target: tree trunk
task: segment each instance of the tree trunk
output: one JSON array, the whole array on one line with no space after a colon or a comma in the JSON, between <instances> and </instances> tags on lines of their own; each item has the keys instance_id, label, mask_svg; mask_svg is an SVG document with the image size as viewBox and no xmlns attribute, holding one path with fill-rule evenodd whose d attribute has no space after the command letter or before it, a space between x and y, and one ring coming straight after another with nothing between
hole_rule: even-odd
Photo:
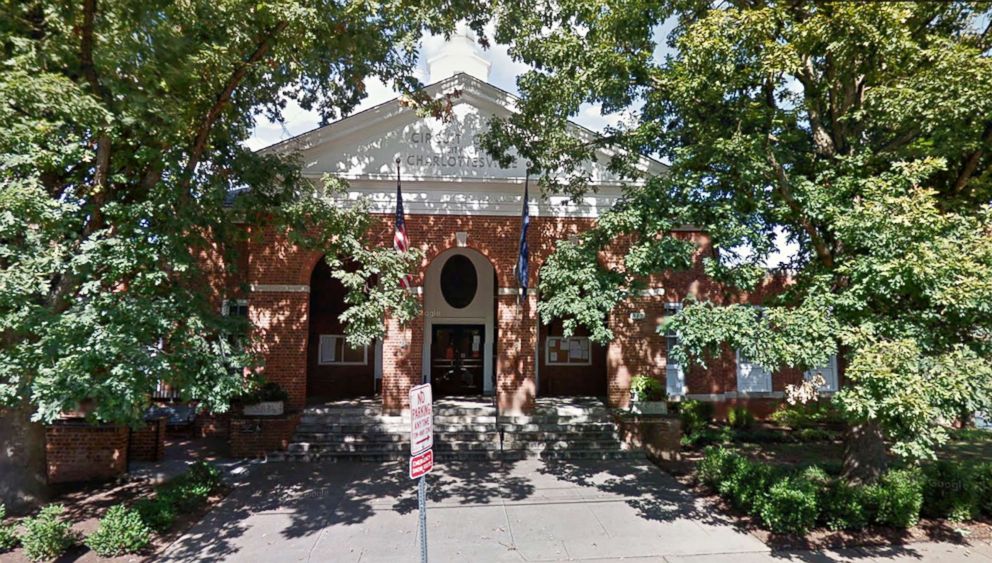
<instances>
[{"instance_id":1,"label":"tree trunk","mask_svg":"<svg viewBox=\"0 0 992 563\"><path fill-rule=\"evenodd\" d=\"M0 410L0 480L0 502L4 503L11 514L19 514L27 512L36 507L47 499L48 489L46 481L45 444L45 433L43 425L30 420L32 410L28 404L13 408Z\"/></svg>"},{"instance_id":2,"label":"tree trunk","mask_svg":"<svg viewBox=\"0 0 992 563\"><path fill-rule=\"evenodd\" d=\"M885 471L887 464L887 456L884 435L880 426L877 422L862 421L850 424L846 432L843 466L843 476L851 482L865 484L876 482Z\"/></svg>"}]
</instances>

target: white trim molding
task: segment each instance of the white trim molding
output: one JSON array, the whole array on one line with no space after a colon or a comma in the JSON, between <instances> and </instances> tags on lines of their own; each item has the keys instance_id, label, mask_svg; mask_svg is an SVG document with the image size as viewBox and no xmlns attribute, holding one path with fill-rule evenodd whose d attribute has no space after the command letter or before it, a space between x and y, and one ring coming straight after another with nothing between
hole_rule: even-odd
<instances>
[{"instance_id":1,"label":"white trim molding","mask_svg":"<svg viewBox=\"0 0 992 563\"><path fill-rule=\"evenodd\" d=\"M651 288L643 289L638 291L637 295L643 297L657 297L665 295L665 288L661 287Z\"/></svg>"},{"instance_id":2,"label":"white trim molding","mask_svg":"<svg viewBox=\"0 0 992 563\"><path fill-rule=\"evenodd\" d=\"M499 287L497 292L499 296L516 296L520 294L520 287ZM535 288L527 288L527 295L537 295L539 291Z\"/></svg>"},{"instance_id":3,"label":"white trim molding","mask_svg":"<svg viewBox=\"0 0 992 563\"><path fill-rule=\"evenodd\" d=\"M274 292L297 293L310 293L310 285L271 284L250 284L250 291L255 293Z\"/></svg>"}]
</instances>

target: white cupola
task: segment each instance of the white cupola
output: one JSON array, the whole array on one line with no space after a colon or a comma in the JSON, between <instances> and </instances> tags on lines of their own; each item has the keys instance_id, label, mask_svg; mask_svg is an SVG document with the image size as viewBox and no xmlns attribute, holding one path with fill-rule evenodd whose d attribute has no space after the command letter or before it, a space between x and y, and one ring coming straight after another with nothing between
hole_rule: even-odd
<instances>
[{"instance_id":1,"label":"white cupola","mask_svg":"<svg viewBox=\"0 0 992 563\"><path fill-rule=\"evenodd\" d=\"M433 83L443 80L460 72L468 74L483 81L488 82L491 67L491 63L483 57L482 51L467 25L461 23L448 41L443 45L438 53L427 61L428 71L428 83Z\"/></svg>"}]
</instances>

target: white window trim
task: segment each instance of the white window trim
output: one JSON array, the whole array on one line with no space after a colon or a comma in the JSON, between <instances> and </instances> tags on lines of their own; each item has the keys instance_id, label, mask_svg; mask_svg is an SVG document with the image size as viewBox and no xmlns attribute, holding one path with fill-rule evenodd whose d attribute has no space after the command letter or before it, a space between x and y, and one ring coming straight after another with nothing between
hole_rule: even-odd
<instances>
[{"instance_id":1,"label":"white window trim","mask_svg":"<svg viewBox=\"0 0 992 563\"><path fill-rule=\"evenodd\" d=\"M591 365L592 353L592 344L589 337L581 336L563 337L565 336L548 336L545 340L545 363L549 366L561 366L565 367L572 366L587 366ZM563 362L551 360L551 349L550 345L552 340L569 340L572 339L579 339L587 341L586 347L588 352L585 362Z\"/></svg>"},{"instance_id":2,"label":"white window trim","mask_svg":"<svg viewBox=\"0 0 992 563\"><path fill-rule=\"evenodd\" d=\"M742 376L741 365L741 354L739 350L735 350L735 370L737 382L737 392L743 394L750 394L771 393L774 389L774 383L773 379L774 375L773 371L752 361L749 362L753 370L755 366L759 368L767 375L768 388L760 390L742 390L741 387Z\"/></svg>"},{"instance_id":3,"label":"white window trim","mask_svg":"<svg viewBox=\"0 0 992 563\"><path fill-rule=\"evenodd\" d=\"M831 371L833 376L832 382L835 384L832 388L830 385L831 381L827 379L827 385L818 389L819 394L832 394L838 392L839 388L839 375L837 365L837 358L836 354L831 355L831 356L827 366L813 368L804 372L804 379L808 380L813 377L813 375L825 367Z\"/></svg>"},{"instance_id":4,"label":"white window trim","mask_svg":"<svg viewBox=\"0 0 992 563\"><path fill-rule=\"evenodd\" d=\"M248 307L248 299L223 299L221 307L221 312L222 316L229 316L230 310L230 306L233 302L233 304L239 307Z\"/></svg>"},{"instance_id":5,"label":"white window trim","mask_svg":"<svg viewBox=\"0 0 992 563\"><path fill-rule=\"evenodd\" d=\"M326 339L332 342L332 347L335 339L346 339L345 335L337 334L319 334L318 351L318 365L333 366L366 365L368 364L368 346L363 346L364 356L363 361L351 362L336 361L326 362L322 360L323 356L323 351ZM345 346L348 346L345 341Z\"/></svg>"},{"instance_id":6,"label":"white window trim","mask_svg":"<svg viewBox=\"0 0 992 563\"><path fill-rule=\"evenodd\" d=\"M671 330L665 331L666 355L666 392L671 396L685 396L688 392L688 387L686 382L684 370L681 365L672 363L670 353L672 346L668 345L673 341L678 342L678 335ZM664 305L664 313L666 317L678 314L682 309L682 304L677 302L671 302ZM679 390L674 389L670 382L674 378L676 382L682 383Z\"/></svg>"}]
</instances>

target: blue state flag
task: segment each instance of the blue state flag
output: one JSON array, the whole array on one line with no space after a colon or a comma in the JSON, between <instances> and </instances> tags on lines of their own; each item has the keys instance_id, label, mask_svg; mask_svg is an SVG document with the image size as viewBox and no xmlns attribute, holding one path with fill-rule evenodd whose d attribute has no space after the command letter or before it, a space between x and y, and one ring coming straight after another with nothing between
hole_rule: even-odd
<instances>
[{"instance_id":1,"label":"blue state flag","mask_svg":"<svg viewBox=\"0 0 992 563\"><path fill-rule=\"evenodd\" d=\"M525 180L525 187L523 200L522 217L522 225L520 237L518 258L516 270L518 284L521 290L521 298L525 298L528 286L529 262L529 250L527 238L527 233L530 221L529 212L529 199L528 194L529 170Z\"/></svg>"}]
</instances>

